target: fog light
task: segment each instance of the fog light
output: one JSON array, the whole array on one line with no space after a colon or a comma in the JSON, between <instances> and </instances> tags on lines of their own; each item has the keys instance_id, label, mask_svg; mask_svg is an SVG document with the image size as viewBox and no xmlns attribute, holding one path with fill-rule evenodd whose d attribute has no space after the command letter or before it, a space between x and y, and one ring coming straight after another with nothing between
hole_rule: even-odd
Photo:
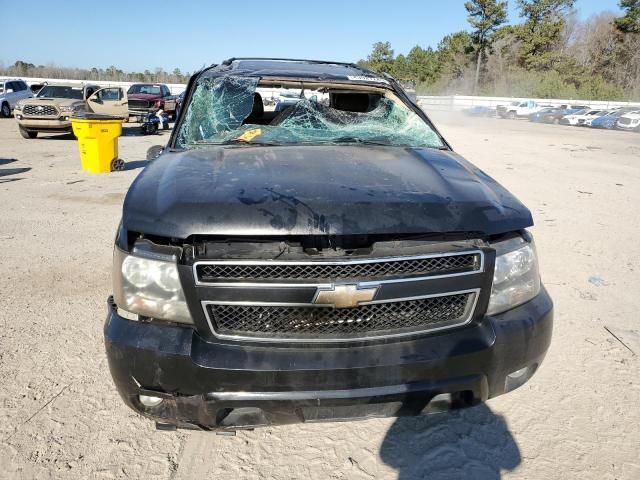
<instances>
[{"instance_id":1,"label":"fog light","mask_svg":"<svg viewBox=\"0 0 640 480\"><path fill-rule=\"evenodd\" d=\"M528 366L521 369L515 371L507 375L505 379L505 393L509 392L518 388L528 381L532 377L535 372L537 368L537 364L533 364Z\"/></svg>"},{"instance_id":2,"label":"fog light","mask_svg":"<svg viewBox=\"0 0 640 480\"><path fill-rule=\"evenodd\" d=\"M159 397L143 395L139 395L139 400L142 405L149 408L158 406L159 405L163 402L163 399Z\"/></svg>"}]
</instances>

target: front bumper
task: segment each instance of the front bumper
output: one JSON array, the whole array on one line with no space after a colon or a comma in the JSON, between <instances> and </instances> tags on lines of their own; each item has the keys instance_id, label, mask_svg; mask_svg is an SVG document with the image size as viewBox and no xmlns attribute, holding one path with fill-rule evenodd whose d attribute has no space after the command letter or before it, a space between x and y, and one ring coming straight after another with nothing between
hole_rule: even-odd
<instances>
[{"instance_id":1,"label":"front bumper","mask_svg":"<svg viewBox=\"0 0 640 480\"><path fill-rule=\"evenodd\" d=\"M17 114L15 116L19 126L29 131L60 133L66 133L72 131L71 121L69 119L72 113L70 111L68 116L62 116L55 119L41 119L24 117Z\"/></svg>"},{"instance_id":2,"label":"front bumper","mask_svg":"<svg viewBox=\"0 0 640 480\"><path fill-rule=\"evenodd\" d=\"M274 346L206 342L191 328L130 321L118 315L116 306L111 303L104 330L106 347L111 373L117 388L125 403L137 412L162 424L197 429L251 428L256 426L388 416L415 415L474 405L518 387L531 377L543 359L551 340L554 306L544 289L535 299L507 312L458 329L408 339L336 346ZM154 407L146 407L139 402L140 394L164 398L163 402ZM519 375L508 377L512 373L525 368Z\"/></svg>"}]
</instances>

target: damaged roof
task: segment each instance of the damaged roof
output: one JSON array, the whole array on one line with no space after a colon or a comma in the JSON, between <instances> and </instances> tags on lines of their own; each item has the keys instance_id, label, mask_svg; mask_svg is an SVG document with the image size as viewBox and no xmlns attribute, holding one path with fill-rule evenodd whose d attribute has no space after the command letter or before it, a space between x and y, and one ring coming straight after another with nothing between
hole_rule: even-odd
<instances>
[{"instance_id":1,"label":"damaged roof","mask_svg":"<svg viewBox=\"0 0 640 480\"><path fill-rule=\"evenodd\" d=\"M353 64L325 61L290 59L248 58L230 58L219 65L215 65L206 71L211 75L234 75L281 78L300 78L314 80L361 81L367 83L389 84L388 80L371 71Z\"/></svg>"}]
</instances>

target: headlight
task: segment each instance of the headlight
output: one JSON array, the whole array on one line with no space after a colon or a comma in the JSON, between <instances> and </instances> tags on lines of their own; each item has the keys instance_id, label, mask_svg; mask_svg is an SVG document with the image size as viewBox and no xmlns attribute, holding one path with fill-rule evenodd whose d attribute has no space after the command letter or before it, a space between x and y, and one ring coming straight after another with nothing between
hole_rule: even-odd
<instances>
[{"instance_id":1,"label":"headlight","mask_svg":"<svg viewBox=\"0 0 640 480\"><path fill-rule=\"evenodd\" d=\"M61 112L72 112L78 108L79 107L75 106L71 105L73 106L60 106L58 107Z\"/></svg>"},{"instance_id":2,"label":"headlight","mask_svg":"<svg viewBox=\"0 0 640 480\"><path fill-rule=\"evenodd\" d=\"M135 314L153 318L182 323L193 324L186 302L178 274L176 259L159 260L128 254L115 246L113 267L114 298L118 307Z\"/></svg>"},{"instance_id":3,"label":"headlight","mask_svg":"<svg viewBox=\"0 0 640 480\"><path fill-rule=\"evenodd\" d=\"M532 299L540 292L541 286L535 246L531 238L527 239L520 237L515 237L492 245L496 250L496 261L491 295L487 314L491 315L500 313L522 304Z\"/></svg>"},{"instance_id":4,"label":"headlight","mask_svg":"<svg viewBox=\"0 0 640 480\"><path fill-rule=\"evenodd\" d=\"M21 111L22 109L22 105L20 103L16 103L14 107L14 110L17 111Z\"/></svg>"}]
</instances>

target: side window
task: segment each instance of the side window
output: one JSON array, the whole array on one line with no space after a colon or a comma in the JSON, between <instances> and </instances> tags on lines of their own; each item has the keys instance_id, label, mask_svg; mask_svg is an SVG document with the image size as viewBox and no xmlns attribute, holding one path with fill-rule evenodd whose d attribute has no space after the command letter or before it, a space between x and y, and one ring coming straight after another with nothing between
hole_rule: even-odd
<instances>
[{"instance_id":1,"label":"side window","mask_svg":"<svg viewBox=\"0 0 640 480\"><path fill-rule=\"evenodd\" d=\"M17 82L19 86L19 90L22 91L24 91L28 89L28 85L23 81L18 81L20 82Z\"/></svg>"},{"instance_id":2,"label":"side window","mask_svg":"<svg viewBox=\"0 0 640 480\"><path fill-rule=\"evenodd\" d=\"M169 96L170 94L170 92L167 86L163 85L162 88L163 92L163 96Z\"/></svg>"},{"instance_id":3,"label":"side window","mask_svg":"<svg viewBox=\"0 0 640 480\"><path fill-rule=\"evenodd\" d=\"M15 82L7 82L5 86L5 91L10 90L14 91L13 92L17 91L16 89Z\"/></svg>"},{"instance_id":4,"label":"side window","mask_svg":"<svg viewBox=\"0 0 640 480\"><path fill-rule=\"evenodd\" d=\"M97 95L97 99L104 101L116 101L120 100L120 88L107 88L99 91Z\"/></svg>"}]
</instances>

